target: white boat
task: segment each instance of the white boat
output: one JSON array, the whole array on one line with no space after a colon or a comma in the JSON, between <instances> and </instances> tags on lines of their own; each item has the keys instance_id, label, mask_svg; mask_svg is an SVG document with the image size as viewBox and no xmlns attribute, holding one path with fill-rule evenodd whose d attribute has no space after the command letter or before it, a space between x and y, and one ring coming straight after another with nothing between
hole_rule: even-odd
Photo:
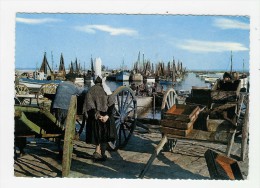
<instances>
[{"instance_id":1,"label":"white boat","mask_svg":"<svg viewBox=\"0 0 260 188\"><path fill-rule=\"evenodd\" d=\"M198 76L202 79L206 79L204 78L208 76L207 74L201 74Z\"/></svg>"},{"instance_id":2,"label":"white boat","mask_svg":"<svg viewBox=\"0 0 260 188\"><path fill-rule=\"evenodd\" d=\"M245 89L243 90L248 91L249 87L248 89L249 81L249 76L248 76L244 74L240 76L239 79L240 81L241 79L241 89Z\"/></svg>"},{"instance_id":3,"label":"white boat","mask_svg":"<svg viewBox=\"0 0 260 188\"><path fill-rule=\"evenodd\" d=\"M144 81L145 81L149 83L150 82L151 83L155 83L155 77L151 76L145 76L143 77Z\"/></svg>"},{"instance_id":4,"label":"white boat","mask_svg":"<svg viewBox=\"0 0 260 188\"><path fill-rule=\"evenodd\" d=\"M129 81L129 78L130 74L129 73L124 71L121 71L117 73L116 76L116 81Z\"/></svg>"},{"instance_id":5,"label":"white boat","mask_svg":"<svg viewBox=\"0 0 260 188\"><path fill-rule=\"evenodd\" d=\"M205 82L208 83L214 83L219 79L221 78L217 77L210 77L208 76L204 78Z\"/></svg>"},{"instance_id":6,"label":"white boat","mask_svg":"<svg viewBox=\"0 0 260 188\"><path fill-rule=\"evenodd\" d=\"M149 77L145 80L148 82L152 82L155 83L155 78L153 77Z\"/></svg>"}]
</instances>

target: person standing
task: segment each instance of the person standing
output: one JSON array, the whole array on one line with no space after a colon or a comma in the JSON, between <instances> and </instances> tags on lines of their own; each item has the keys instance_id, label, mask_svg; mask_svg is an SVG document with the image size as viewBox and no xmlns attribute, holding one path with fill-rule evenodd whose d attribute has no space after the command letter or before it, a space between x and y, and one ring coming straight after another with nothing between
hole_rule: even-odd
<instances>
[{"instance_id":1,"label":"person standing","mask_svg":"<svg viewBox=\"0 0 260 188\"><path fill-rule=\"evenodd\" d=\"M66 81L61 82L58 86L56 90L56 94L52 105L52 110L56 118L60 124L61 127L65 129L65 120L66 120L69 107L71 98L73 94L74 95L79 96L84 90L84 88L82 88L76 85L75 83L76 75L74 74L69 74L67 75L66 76Z\"/></svg>"},{"instance_id":2,"label":"person standing","mask_svg":"<svg viewBox=\"0 0 260 188\"><path fill-rule=\"evenodd\" d=\"M95 81L93 86L90 88L85 97L83 108L83 113L87 116L86 135L86 143L93 144L95 145L95 152L93 153L93 157L94 161L103 161L107 159L107 157L105 153L106 149L107 143L116 139L116 131L115 122L114 118L113 113L115 106L115 100L112 96L108 96L103 87L101 77L98 76Z\"/></svg>"},{"instance_id":3,"label":"person standing","mask_svg":"<svg viewBox=\"0 0 260 188\"><path fill-rule=\"evenodd\" d=\"M70 75L66 75L66 81L61 82L58 86L56 90L56 94L52 105L52 112L56 118L57 122L62 129L64 130L66 125L66 120L70 103L72 95L74 95L79 96L84 90L84 88L81 88L75 84L76 75L72 74L68 74ZM63 150L62 146L61 145L61 140L59 139L57 139L58 147L59 151L58 158L60 159L62 158Z\"/></svg>"}]
</instances>

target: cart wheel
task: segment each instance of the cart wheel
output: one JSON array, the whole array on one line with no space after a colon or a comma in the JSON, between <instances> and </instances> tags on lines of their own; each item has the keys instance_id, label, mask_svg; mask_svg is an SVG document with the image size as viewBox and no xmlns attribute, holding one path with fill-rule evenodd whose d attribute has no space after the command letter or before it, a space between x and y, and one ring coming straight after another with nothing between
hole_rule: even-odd
<instances>
[{"instance_id":1,"label":"cart wheel","mask_svg":"<svg viewBox=\"0 0 260 188\"><path fill-rule=\"evenodd\" d=\"M177 103L177 96L176 92L173 88L169 88L171 89L168 89L165 93L163 97L161 109L162 119L163 117L163 113L169 109L175 104Z\"/></svg>"},{"instance_id":2,"label":"cart wheel","mask_svg":"<svg viewBox=\"0 0 260 188\"><path fill-rule=\"evenodd\" d=\"M24 95L29 94L29 88L25 85L23 84L19 84L15 86L16 94Z\"/></svg>"},{"instance_id":3,"label":"cart wheel","mask_svg":"<svg viewBox=\"0 0 260 188\"><path fill-rule=\"evenodd\" d=\"M29 94L29 88L24 84L18 84L17 86L16 84L15 90L17 95L25 95ZM24 98L19 98L20 102L20 104L25 105L31 104L30 103L30 99Z\"/></svg>"},{"instance_id":4,"label":"cart wheel","mask_svg":"<svg viewBox=\"0 0 260 188\"><path fill-rule=\"evenodd\" d=\"M40 105L44 107L50 107L51 101L51 100L46 97L44 97L44 94L54 94L56 93L56 89L58 85L53 83L50 83L42 85L37 95L37 103L39 107Z\"/></svg>"},{"instance_id":5,"label":"cart wheel","mask_svg":"<svg viewBox=\"0 0 260 188\"><path fill-rule=\"evenodd\" d=\"M130 138L136 126L137 112L137 104L135 96L133 92L130 88L125 86L122 86L118 88L112 93L112 97L115 97L116 100L115 105L115 115L114 113L115 122L117 133L117 139L113 142L109 142L109 148L112 150L116 150L125 146Z\"/></svg>"},{"instance_id":6,"label":"cart wheel","mask_svg":"<svg viewBox=\"0 0 260 188\"><path fill-rule=\"evenodd\" d=\"M241 156L240 156L242 161L244 161L245 160L247 148L249 135L249 129L248 125L249 115L249 104L247 100L247 102L246 109L243 123L242 128L242 133L241 148Z\"/></svg>"}]
</instances>

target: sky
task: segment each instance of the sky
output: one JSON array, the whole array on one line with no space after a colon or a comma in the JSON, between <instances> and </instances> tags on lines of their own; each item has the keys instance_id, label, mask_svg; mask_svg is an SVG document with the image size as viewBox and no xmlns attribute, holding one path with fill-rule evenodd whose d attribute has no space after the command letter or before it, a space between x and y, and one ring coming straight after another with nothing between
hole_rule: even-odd
<instances>
[{"instance_id":1,"label":"sky","mask_svg":"<svg viewBox=\"0 0 260 188\"><path fill-rule=\"evenodd\" d=\"M59 66L60 57L62 52L67 70L71 62L78 61L83 68L89 69L91 56L94 59L100 57L103 65L111 69L127 68L132 69L135 62L137 61L139 51L141 54L141 61L143 56L152 63L164 62L165 64L174 59L176 62L180 61L187 70L220 70L229 71L231 64L231 50L232 54L233 70L239 71L243 70L243 63L245 71L249 69L249 36L250 32L249 28L250 18L243 16L203 16L181 15L154 15L107 14L60 14L54 13L50 14L42 13L16 13L15 44L15 68L20 69L30 68L35 69L40 67L45 51L50 65L54 69Z\"/></svg>"}]
</instances>

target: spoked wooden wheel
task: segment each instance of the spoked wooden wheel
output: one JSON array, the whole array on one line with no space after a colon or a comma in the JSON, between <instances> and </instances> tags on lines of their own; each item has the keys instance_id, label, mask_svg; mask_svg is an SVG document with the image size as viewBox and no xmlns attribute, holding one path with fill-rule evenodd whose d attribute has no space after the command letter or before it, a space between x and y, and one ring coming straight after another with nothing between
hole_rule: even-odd
<instances>
[{"instance_id":1,"label":"spoked wooden wheel","mask_svg":"<svg viewBox=\"0 0 260 188\"><path fill-rule=\"evenodd\" d=\"M19 84L15 86L16 95L28 95L29 93L29 89L26 85L22 84ZM20 104L26 105L30 103L30 100L25 98L17 98L20 100Z\"/></svg>"},{"instance_id":2,"label":"spoked wooden wheel","mask_svg":"<svg viewBox=\"0 0 260 188\"><path fill-rule=\"evenodd\" d=\"M177 104L177 96L176 91L172 88L171 88L167 90L164 95L163 98L161 109L161 116L162 116L161 118L163 119L163 114L175 104ZM164 144L163 149L165 151L170 151L172 152L177 143L177 139L170 139Z\"/></svg>"},{"instance_id":3,"label":"spoked wooden wheel","mask_svg":"<svg viewBox=\"0 0 260 188\"><path fill-rule=\"evenodd\" d=\"M112 93L112 97L114 97L116 101L115 104L115 113L114 115L117 133L117 139L113 142L109 142L109 146L111 150L116 150L125 146L129 140L134 130L136 125L137 111L137 104L135 96L133 92L130 88L125 86L122 86L118 88Z\"/></svg>"},{"instance_id":4,"label":"spoked wooden wheel","mask_svg":"<svg viewBox=\"0 0 260 188\"><path fill-rule=\"evenodd\" d=\"M53 83L48 83L50 84L46 84L42 85L37 95L37 103L38 105L42 105L45 106L46 104L49 105L48 103L52 102L49 100L51 99L49 99L45 97L44 98L44 94L54 94L56 93L56 89L58 85Z\"/></svg>"},{"instance_id":5,"label":"spoked wooden wheel","mask_svg":"<svg viewBox=\"0 0 260 188\"><path fill-rule=\"evenodd\" d=\"M29 94L29 89L26 85L22 84L19 84L15 86L16 94L23 95Z\"/></svg>"},{"instance_id":6,"label":"spoked wooden wheel","mask_svg":"<svg viewBox=\"0 0 260 188\"><path fill-rule=\"evenodd\" d=\"M177 103L177 96L176 91L172 88L171 88L167 90L163 97L163 99L161 109L162 111L166 111L172 107L173 105Z\"/></svg>"}]
</instances>

